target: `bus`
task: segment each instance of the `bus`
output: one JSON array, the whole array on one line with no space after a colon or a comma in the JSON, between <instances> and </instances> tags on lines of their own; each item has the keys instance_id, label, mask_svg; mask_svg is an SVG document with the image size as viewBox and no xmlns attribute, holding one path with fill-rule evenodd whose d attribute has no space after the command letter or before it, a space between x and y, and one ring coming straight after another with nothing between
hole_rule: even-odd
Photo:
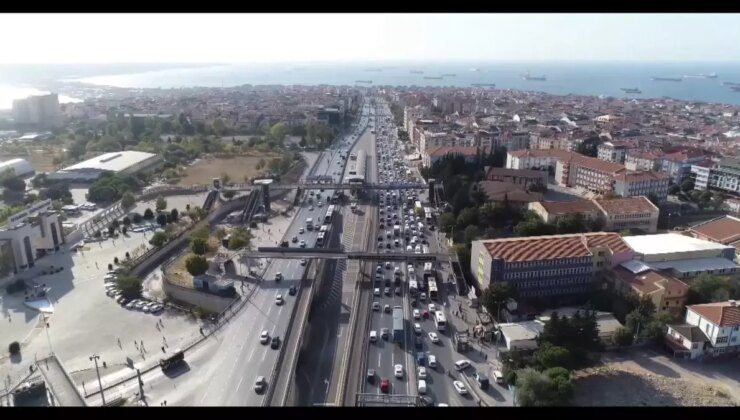
<instances>
[{"instance_id":1,"label":"bus","mask_svg":"<svg viewBox=\"0 0 740 420\"><path fill-rule=\"evenodd\" d=\"M429 295L431 300L435 300L436 301L438 297L438 290L436 282L436 280L430 279L428 281L428 289Z\"/></svg>"},{"instance_id":2,"label":"bus","mask_svg":"<svg viewBox=\"0 0 740 420\"><path fill-rule=\"evenodd\" d=\"M171 356L163 359L160 359L159 364L162 370L165 371L175 366L184 360L184 353L181 349L176 349Z\"/></svg>"},{"instance_id":3,"label":"bus","mask_svg":"<svg viewBox=\"0 0 740 420\"><path fill-rule=\"evenodd\" d=\"M427 225L431 225L432 221L432 212L430 207L424 207L425 218Z\"/></svg>"},{"instance_id":4,"label":"bus","mask_svg":"<svg viewBox=\"0 0 740 420\"><path fill-rule=\"evenodd\" d=\"M446 320L445 316L443 312L438 310L439 311L435 311L434 316L435 325L439 331L445 331L446 327Z\"/></svg>"},{"instance_id":5,"label":"bus","mask_svg":"<svg viewBox=\"0 0 740 420\"><path fill-rule=\"evenodd\" d=\"M335 209L335 205L330 205L324 218L324 223L326 224L330 224L332 221Z\"/></svg>"}]
</instances>

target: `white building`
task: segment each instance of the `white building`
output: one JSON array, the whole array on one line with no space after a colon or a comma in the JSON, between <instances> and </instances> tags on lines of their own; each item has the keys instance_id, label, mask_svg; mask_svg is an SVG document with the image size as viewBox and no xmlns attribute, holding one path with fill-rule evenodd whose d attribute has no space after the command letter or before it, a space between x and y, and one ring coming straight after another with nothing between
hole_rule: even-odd
<instances>
[{"instance_id":1,"label":"white building","mask_svg":"<svg viewBox=\"0 0 740 420\"><path fill-rule=\"evenodd\" d=\"M740 308L735 300L687 306L685 322L681 324L669 325L666 337L666 344L674 351L674 355L693 359L705 356L713 357L740 352Z\"/></svg>"},{"instance_id":2,"label":"white building","mask_svg":"<svg viewBox=\"0 0 740 420\"><path fill-rule=\"evenodd\" d=\"M536 339L542 332L544 328L544 322L537 320L527 321L511 323L503 323L498 325L505 345L508 351L516 350L521 351L533 351L537 349L538 345Z\"/></svg>"},{"instance_id":3,"label":"white building","mask_svg":"<svg viewBox=\"0 0 740 420\"><path fill-rule=\"evenodd\" d=\"M0 174L4 173L8 169L12 170L15 175L21 177L26 175L31 174L35 171L34 170L30 163L24 159L20 158L17 158L6 161L0 163Z\"/></svg>"},{"instance_id":4,"label":"white building","mask_svg":"<svg viewBox=\"0 0 740 420\"><path fill-rule=\"evenodd\" d=\"M156 168L162 164L162 158L156 154L134 151L123 151L119 152L112 152L103 154L96 157L70 166L48 175L50 179L76 180L85 181L92 181L98 178L102 174L107 171L123 174L134 174L140 172L150 171Z\"/></svg>"},{"instance_id":5,"label":"white building","mask_svg":"<svg viewBox=\"0 0 740 420\"><path fill-rule=\"evenodd\" d=\"M30 124L51 127L56 126L61 122L58 95L53 93L48 95L30 96L25 99L18 99L13 101L12 110L13 117L16 123L21 124Z\"/></svg>"}]
</instances>

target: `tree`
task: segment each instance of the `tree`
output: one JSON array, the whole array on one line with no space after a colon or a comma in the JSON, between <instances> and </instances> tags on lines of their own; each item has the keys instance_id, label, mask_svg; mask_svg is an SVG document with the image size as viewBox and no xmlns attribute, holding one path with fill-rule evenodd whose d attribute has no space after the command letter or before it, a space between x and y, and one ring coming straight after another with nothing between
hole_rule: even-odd
<instances>
[{"instance_id":1,"label":"tree","mask_svg":"<svg viewBox=\"0 0 740 420\"><path fill-rule=\"evenodd\" d=\"M557 367L569 367L571 364L571 356L569 351L565 348L559 346L555 346L546 342L534 353L534 358L537 364L543 369L547 369Z\"/></svg>"},{"instance_id":2,"label":"tree","mask_svg":"<svg viewBox=\"0 0 740 420\"><path fill-rule=\"evenodd\" d=\"M614 332L613 339L615 345L621 348L632 346L634 334L628 329L624 327L620 327Z\"/></svg>"},{"instance_id":3,"label":"tree","mask_svg":"<svg viewBox=\"0 0 740 420\"><path fill-rule=\"evenodd\" d=\"M207 249L206 240L202 238L191 238L191 249L194 254L199 255L203 255L206 253Z\"/></svg>"},{"instance_id":4,"label":"tree","mask_svg":"<svg viewBox=\"0 0 740 420\"><path fill-rule=\"evenodd\" d=\"M509 282L493 282L483 291L482 298L482 303L490 314L494 314L494 318L500 321L500 309L502 305L505 305L508 300L514 296L514 290Z\"/></svg>"},{"instance_id":5,"label":"tree","mask_svg":"<svg viewBox=\"0 0 740 420\"><path fill-rule=\"evenodd\" d=\"M194 206L188 213L188 216L192 221L196 223L204 218L206 214L205 210L198 206Z\"/></svg>"},{"instance_id":6,"label":"tree","mask_svg":"<svg viewBox=\"0 0 740 420\"><path fill-rule=\"evenodd\" d=\"M159 225L163 227L167 224L167 214L163 213L159 213L161 214L158 214L156 220Z\"/></svg>"},{"instance_id":7,"label":"tree","mask_svg":"<svg viewBox=\"0 0 740 420\"><path fill-rule=\"evenodd\" d=\"M445 212L441 214L439 219L440 223L440 229L444 232L450 234L455 225L456 221L454 214L449 212Z\"/></svg>"},{"instance_id":8,"label":"tree","mask_svg":"<svg viewBox=\"0 0 740 420\"><path fill-rule=\"evenodd\" d=\"M150 208L147 208L144 213L143 215L143 219L147 220L151 220L155 218L154 213Z\"/></svg>"},{"instance_id":9,"label":"tree","mask_svg":"<svg viewBox=\"0 0 740 420\"><path fill-rule=\"evenodd\" d=\"M162 196L160 195L156 200L155 206L156 212L160 212L166 209L167 207L167 203L166 199Z\"/></svg>"},{"instance_id":10,"label":"tree","mask_svg":"<svg viewBox=\"0 0 740 420\"><path fill-rule=\"evenodd\" d=\"M230 237L228 242L227 249L232 250L240 249L246 247L250 247L251 238L251 234L246 229L242 227L238 227L233 230Z\"/></svg>"},{"instance_id":11,"label":"tree","mask_svg":"<svg viewBox=\"0 0 740 420\"><path fill-rule=\"evenodd\" d=\"M125 193L124 193L121 199L121 205L122 205L124 209L128 209L134 206L136 202L135 196L131 192L127 192Z\"/></svg>"},{"instance_id":12,"label":"tree","mask_svg":"<svg viewBox=\"0 0 740 420\"><path fill-rule=\"evenodd\" d=\"M175 208L173 208L170 213L171 218L173 222L175 222L177 221L179 217L179 213L177 209Z\"/></svg>"},{"instance_id":13,"label":"tree","mask_svg":"<svg viewBox=\"0 0 740 420\"><path fill-rule=\"evenodd\" d=\"M464 233L465 241L466 243L470 243L474 240L480 235L480 231L478 227L475 225L469 225L465 228Z\"/></svg>"},{"instance_id":14,"label":"tree","mask_svg":"<svg viewBox=\"0 0 740 420\"><path fill-rule=\"evenodd\" d=\"M226 230L222 227L220 227L215 230L214 235L219 241L222 241L223 239L227 234Z\"/></svg>"},{"instance_id":15,"label":"tree","mask_svg":"<svg viewBox=\"0 0 740 420\"><path fill-rule=\"evenodd\" d=\"M124 226L127 227L131 225L131 219L127 216L125 216L122 220Z\"/></svg>"},{"instance_id":16,"label":"tree","mask_svg":"<svg viewBox=\"0 0 740 420\"><path fill-rule=\"evenodd\" d=\"M194 254L187 257L185 264L187 271L193 276L197 276L205 273L208 269L208 263L205 257L200 255L194 255Z\"/></svg>"},{"instance_id":17,"label":"tree","mask_svg":"<svg viewBox=\"0 0 740 420\"><path fill-rule=\"evenodd\" d=\"M141 214L137 213L133 213L132 216L132 222L137 224L142 222L143 218Z\"/></svg>"},{"instance_id":18,"label":"tree","mask_svg":"<svg viewBox=\"0 0 740 420\"><path fill-rule=\"evenodd\" d=\"M678 184L674 184L670 186L668 190L668 194L673 195L674 195L678 194L681 190L681 186L678 185Z\"/></svg>"},{"instance_id":19,"label":"tree","mask_svg":"<svg viewBox=\"0 0 740 420\"><path fill-rule=\"evenodd\" d=\"M114 235L116 230L114 226L112 224L108 226L108 234L109 236L113 236Z\"/></svg>"},{"instance_id":20,"label":"tree","mask_svg":"<svg viewBox=\"0 0 740 420\"><path fill-rule=\"evenodd\" d=\"M727 300L730 296L729 295L730 286L728 279L707 273L702 273L697 276L691 284L690 289L693 295L694 295L692 300L702 303L714 302Z\"/></svg>"},{"instance_id":21,"label":"tree","mask_svg":"<svg viewBox=\"0 0 740 420\"><path fill-rule=\"evenodd\" d=\"M585 231L585 224L584 220L583 215L579 213L575 213L561 217L557 222L557 233L562 234L581 233Z\"/></svg>"},{"instance_id":22,"label":"tree","mask_svg":"<svg viewBox=\"0 0 740 420\"><path fill-rule=\"evenodd\" d=\"M225 172L223 172L220 177L221 183L221 185L227 185L231 180L231 178L229 174Z\"/></svg>"},{"instance_id":23,"label":"tree","mask_svg":"<svg viewBox=\"0 0 740 420\"><path fill-rule=\"evenodd\" d=\"M142 280L137 277L132 275L128 273L122 273L117 276L116 282L118 287L121 291L123 296L128 299L135 299L141 297L142 287Z\"/></svg>"},{"instance_id":24,"label":"tree","mask_svg":"<svg viewBox=\"0 0 740 420\"><path fill-rule=\"evenodd\" d=\"M117 219L114 219L111 223L110 225L115 229L117 229L119 228L121 224L120 223Z\"/></svg>"},{"instance_id":25,"label":"tree","mask_svg":"<svg viewBox=\"0 0 740 420\"><path fill-rule=\"evenodd\" d=\"M14 341L9 344L9 352L11 356L14 356L20 353L21 348L19 342L15 341Z\"/></svg>"},{"instance_id":26,"label":"tree","mask_svg":"<svg viewBox=\"0 0 740 420\"><path fill-rule=\"evenodd\" d=\"M169 237L166 232L159 231L161 232L155 232L149 242L152 246L156 247L160 247L164 245L169 239Z\"/></svg>"},{"instance_id":27,"label":"tree","mask_svg":"<svg viewBox=\"0 0 740 420\"><path fill-rule=\"evenodd\" d=\"M114 257L114 262L113 260L114 265L118 265L119 264L119 260L118 257Z\"/></svg>"},{"instance_id":28,"label":"tree","mask_svg":"<svg viewBox=\"0 0 740 420\"><path fill-rule=\"evenodd\" d=\"M691 179L685 179L681 184L681 189L684 193L688 193L694 189L695 185L693 180Z\"/></svg>"},{"instance_id":29,"label":"tree","mask_svg":"<svg viewBox=\"0 0 740 420\"><path fill-rule=\"evenodd\" d=\"M126 235L128 231L128 226L124 225L121 230L122 234Z\"/></svg>"},{"instance_id":30,"label":"tree","mask_svg":"<svg viewBox=\"0 0 740 420\"><path fill-rule=\"evenodd\" d=\"M596 232L601 231L605 228L606 224L606 219L602 216L598 216L597 218L591 219L589 228L592 232Z\"/></svg>"},{"instance_id":31,"label":"tree","mask_svg":"<svg viewBox=\"0 0 740 420\"><path fill-rule=\"evenodd\" d=\"M235 191L231 190L228 190L223 193L224 198L228 199L226 200L231 200L235 195Z\"/></svg>"},{"instance_id":32,"label":"tree","mask_svg":"<svg viewBox=\"0 0 740 420\"><path fill-rule=\"evenodd\" d=\"M570 396L572 392L572 385L569 379L565 381L559 371L554 372L554 379L544 373L541 373L531 368L526 368L517 372L516 387L517 385L517 400L519 405L525 407L556 406L563 406L568 404Z\"/></svg>"},{"instance_id":33,"label":"tree","mask_svg":"<svg viewBox=\"0 0 740 420\"><path fill-rule=\"evenodd\" d=\"M1 185L5 188L15 192L24 192L26 188L26 182L19 177L15 176L7 176L2 179ZM14 173L10 169L5 172Z\"/></svg>"}]
</instances>

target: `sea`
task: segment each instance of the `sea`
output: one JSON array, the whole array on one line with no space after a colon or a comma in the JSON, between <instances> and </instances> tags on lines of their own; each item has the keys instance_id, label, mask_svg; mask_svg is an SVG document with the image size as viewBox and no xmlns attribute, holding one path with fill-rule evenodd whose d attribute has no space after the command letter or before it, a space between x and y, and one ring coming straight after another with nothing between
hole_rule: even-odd
<instances>
[{"instance_id":1,"label":"sea","mask_svg":"<svg viewBox=\"0 0 740 420\"><path fill-rule=\"evenodd\" d=\"M671 98L683 100L740 105L740 92L735 92L721 82L740 83L740 62L728 62L503 62L409 63L379 62L369 63L288 63L268 64L162 65L137 71L135 65L126 65L125 71L117 71L116 65L97 65L93 71L89 66L77 72L85 75L77 78L67 65L56 78L54 66L46 66L45 79L81 82L94 85L132 88L231 87L245 85L286 85L433 86L468 87L477 84L495 84L496 89L512 89L534 91L558 95L576 94L609 97L648 98ZM522 74L546 77L544 81L524 80ZM681 78L683 81L653 81L651 77ZM683 77L716 72L717 78ZM621 88L638 88L642 94L626 94ZM0 89L0 109L9 102ZM7 71L0 68L0 87Z\"/></svg>"}]
</instances>

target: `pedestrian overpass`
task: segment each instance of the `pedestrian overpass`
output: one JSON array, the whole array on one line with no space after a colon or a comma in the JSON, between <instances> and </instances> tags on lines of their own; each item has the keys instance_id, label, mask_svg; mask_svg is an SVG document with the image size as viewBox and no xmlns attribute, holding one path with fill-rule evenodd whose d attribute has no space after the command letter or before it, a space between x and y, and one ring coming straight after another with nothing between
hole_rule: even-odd
<instances>
[{"instance_id":1,"label":"pedestrian overpass","mask_svg":"<svg viewBox=\"0 0 740 420\"><path fill-rule=\"evenodd\" d=\"M65 407L81 407L87 405L85 400L55 354L51 355L43 359L36 361L36 365L53 396L54 401L54 405Z\"/></svg>"},{"instance_id":2,"label":"pedestrian overpass","mask_svg":"<svg viewBox=\"0 0 740 420\"><path fill-rule=\"evenodd\" d=\"M356 251L352 252L348 252L337 248L297 248L275 247L260 247L255 251L239 251L233 254L239 254L249 258L292 259L350 259L368 261L402 261L425 262L432 262L449 259L449 255L442 253L430 253L422 254L399 252L391 252L385 253Z\"/></svg>"}]
</instances>

